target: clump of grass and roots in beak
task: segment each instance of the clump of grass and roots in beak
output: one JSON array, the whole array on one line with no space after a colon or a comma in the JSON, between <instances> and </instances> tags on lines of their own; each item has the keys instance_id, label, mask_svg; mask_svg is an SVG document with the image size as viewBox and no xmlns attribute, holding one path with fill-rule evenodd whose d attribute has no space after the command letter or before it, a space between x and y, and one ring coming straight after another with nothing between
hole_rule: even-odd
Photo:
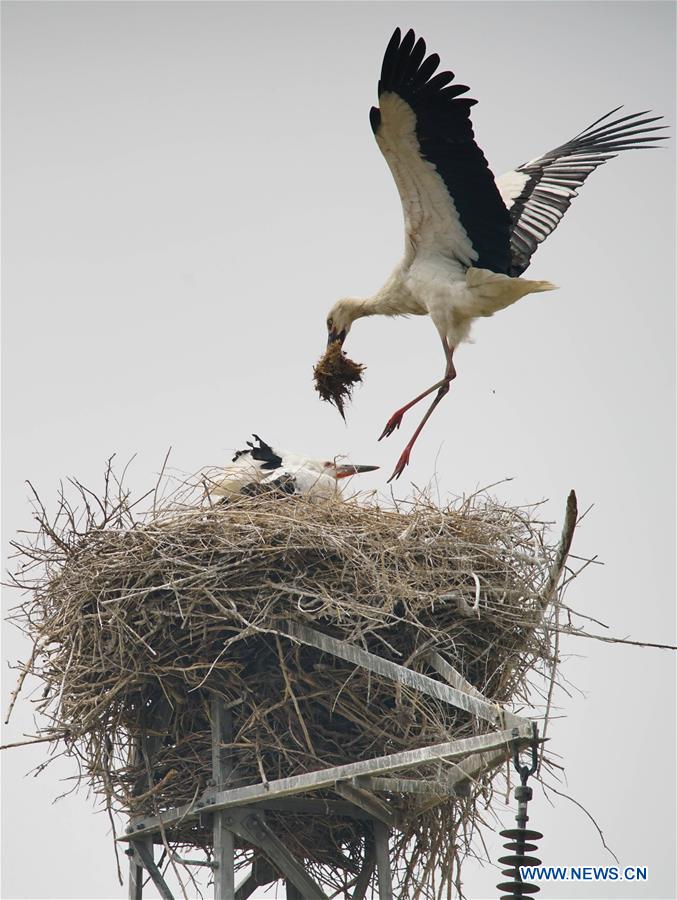
<instances>
[{"instance_id":1,"label":"clump of grass and roots in beak","mask_svg":"<svg viewBox=\"0 0 677 900\"><path fill-rule=\"evenodd\" d=\"M315 387L322 400L328 401L334 404L345 421L344 403L351 398L353 389L356 384L362 381L362 376L365 366L353 361L343 352L340 341L336 340L329 343L324 354L315 366L313 371L314 375Z\"/></svg>"}]
</instances>

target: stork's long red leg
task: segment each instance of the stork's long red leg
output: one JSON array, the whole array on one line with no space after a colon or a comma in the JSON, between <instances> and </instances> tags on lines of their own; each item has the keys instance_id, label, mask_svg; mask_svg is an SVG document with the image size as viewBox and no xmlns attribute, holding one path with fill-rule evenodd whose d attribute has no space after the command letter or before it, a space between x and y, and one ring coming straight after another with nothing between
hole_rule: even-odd
<instances>
[{"instance_id":1,"label":"stork's long red leg","mask_svg":"<svg viewBox=\"0 0 677 900\"><path fill-rule=\"evenodd\" d=\"M400 427L403 416L406 412L423 399L435 391L445 388L443 395L448 391L450 382L457 375L453 363L453 353L455 348L448 345L447 341L443 337L442 342L447 362L445 373L443 378L424 391L408 403L394 413L388 421L378 440L391 435L394 431Z\"/></svg>"},{"instance_id":2,"label":"stork's long red leg","mask_svg":"<svg viewBox=\"0 0 677 900\"><path fill-rule=\"evenodd\" d=\"M404 406L396 411L387 422L383 431L378 440L382 439L389 436L400 427L402 419L405 413L420 401L436 390L441 389L447 383L444 378L420 394L415 398Z\"/></svg>"},{"instance_id":3,"label":"stork's long red leg","mask_svg":"<svg viewBox=\"0 0 677 900\"><path fill-rule=\"evenodd\" d=\"M392 474L388 481L399 478L407 464L409 463L410 455L413 446L428 420L436 407L449 390L450 383L456 376L456 371L452 360L454 348L449 348L445 341L443 341L447 358L447 368L445 373L445 377L440 384L437 395L429 407L408 443L404 449ZM425 393L429 393L438 386L436 385Z\"/></svg>"}]
</instances>

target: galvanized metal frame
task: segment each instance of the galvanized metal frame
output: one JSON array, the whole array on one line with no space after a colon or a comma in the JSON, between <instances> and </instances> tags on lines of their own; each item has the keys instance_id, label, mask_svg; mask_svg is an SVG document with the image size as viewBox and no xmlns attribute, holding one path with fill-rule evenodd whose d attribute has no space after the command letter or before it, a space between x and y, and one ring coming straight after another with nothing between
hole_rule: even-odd
<instances>
[{"instance_id":1,"label":"galvanized metal frame","mask_svg":"<svg viewBox=\"0 0 677 900\"><path fill-rule=\"evenodd\" d=\"M216 812L213 818L214 893L217 898L231 898L235 895L234 861L235 852L234 843L234 832L227 827L224 813ZM222 698L214 697L211 702L212 742L212 776L215 789L226 785L232 769L230 754L225 748L232 742L232 713L225 708Z\"/></svg>"},{"instance_id":2,"label":"galvanized metal frame","mask_svg":"<svg viewBox=\"0 0 677 900\"><path fill-rule=\"evenodd\" d=\"M486 698L440 655L430 651L424 658L446 683L295 622L282 623L278 636L311 646L470 713L500 730L465 738L263 783L227 788L232 766L228 746L232 741L232 717L219 696L211 699L212 741L212 780L202 797L160 815L133 819L121 840L130 844L129 900L142 900L143 872L145 868L163 898L174 900L153 857L153 837L186 821L212 816L214 856L214 900L247 900L258 886L282 877L286 880L288 900L321 900L326 897L322 889L279 840L266 822L266 810L345 815L372 822L363 866L354 883L353 900L363 900L376 868L379 900L392 900L393 892L388 843L392 829L397 827L397 818L388 801L388 795L410 793L455 797L468 791L471 781L510 758L514 744L525 746L533 739L533 722L510 713ZM269 862L267 870L250 873L236 888L234 880L235 835L260 848ZM394 772L436 761L448 767L448 772L432 781L392 777ZM337 801L294 796L321 789L334 791L341 799Z\"/></svg>"}]
</instances>

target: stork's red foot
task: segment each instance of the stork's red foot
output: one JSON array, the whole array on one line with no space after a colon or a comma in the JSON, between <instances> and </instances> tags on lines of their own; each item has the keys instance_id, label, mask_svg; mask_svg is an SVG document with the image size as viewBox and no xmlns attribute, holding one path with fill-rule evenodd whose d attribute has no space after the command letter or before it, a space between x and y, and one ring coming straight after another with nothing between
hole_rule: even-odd
<instances>
[{"instance_id":1,"label":"stork's red foot","mask_svg":"<svg viewBox=\"0 0 677 900\"><path fill-rule=\"evenodd\" d=\"M399 478L408 464L409 464L412 445L410 442L405 448L401 455L393 472L388 481L388 483Z\"/></svg>"},{"instance_id":2,"label":"stork's red foot","mask_svg":"<svg viewBox=\"0 0 677 900\"><path fill-rule=\"evenodd\" d=\"M400 427L404 414L408 408L405 407L395 412L388 421L383 431L378 440L380 441L385 437L389 436Z\"/></svg>"}]
</instances>

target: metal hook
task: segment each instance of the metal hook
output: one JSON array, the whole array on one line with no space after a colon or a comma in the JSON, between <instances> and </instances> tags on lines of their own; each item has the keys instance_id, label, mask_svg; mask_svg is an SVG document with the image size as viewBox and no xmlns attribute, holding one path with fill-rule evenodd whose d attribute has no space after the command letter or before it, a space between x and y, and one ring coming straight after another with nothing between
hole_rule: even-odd
<instances>
[{"instance_id":1,"label":"metal hook","mask_svg":"<svg viewBox=\"0 0 677 900\"><path fill-rule=\"evenodd\" d=\"M532 723L532 738L530 743L531 753L531 765L520 765L519 754L520 752L519 743L517 739L517 729L514 730L513 751L513 764L520 777L522 785L526 785L528 778L535 773L538 765L538 731L536 723Z\"/></svg>"}]
</instances>

